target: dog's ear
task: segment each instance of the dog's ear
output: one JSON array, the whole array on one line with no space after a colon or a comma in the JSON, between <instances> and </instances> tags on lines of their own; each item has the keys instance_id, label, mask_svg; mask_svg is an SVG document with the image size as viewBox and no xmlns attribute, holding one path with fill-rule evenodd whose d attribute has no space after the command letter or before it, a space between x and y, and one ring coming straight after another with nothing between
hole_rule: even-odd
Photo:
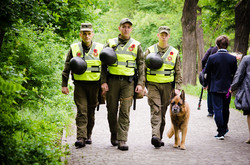
<instances>
[{"instance_id":1,"label":"dog's ear","mask_svg":"<svg viewBox=\"0 0 250 165\"><path fill-rule=\"evenodd\" d=\"M173 89L171 93L171 99L172 99L176 96L175 89Z\"/></svg>"},{"instance_id":2,"label":"dog's ear","mask_svg":"<svg viewBox=\"0 0 250 165\"><path fill-rule=\"evenodd\" d=\"M183 89L181 92L180 98L184 101L182 102L185 103L185 93Z\"/></svg>"}]
</instances>

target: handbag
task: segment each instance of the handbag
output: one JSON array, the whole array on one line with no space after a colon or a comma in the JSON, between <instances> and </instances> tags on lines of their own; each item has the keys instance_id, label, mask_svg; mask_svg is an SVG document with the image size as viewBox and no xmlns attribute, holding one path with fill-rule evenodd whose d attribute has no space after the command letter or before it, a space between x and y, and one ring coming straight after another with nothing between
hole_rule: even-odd
<instances>
[{"instance_id":1,"label":"handbag","mask_svg":"<svg viewBox=\"0 0 250 165\"><path fill-rule=\"evenodd\" d=\"M237 109L241 110L243 107L242 102L242 98L245 97L245 91L243 90L238 90L235 96L235 101L234 101L236 109Z\"/></svg>"}]
</instances>

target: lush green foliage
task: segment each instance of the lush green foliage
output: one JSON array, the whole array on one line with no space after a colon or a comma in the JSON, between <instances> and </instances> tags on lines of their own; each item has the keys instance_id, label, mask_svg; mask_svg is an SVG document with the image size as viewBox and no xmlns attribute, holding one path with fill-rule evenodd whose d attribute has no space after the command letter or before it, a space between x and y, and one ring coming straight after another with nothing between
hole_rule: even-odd
<instances>
[{"instance_id":1,"label":"lush green foliage","mask_svg":"<svg viewBox=\"0 0 250 165\"><path fill-rule=\"evenodd\" d=\"M61 138L63 128L71 122L73 114L72 112L73 102L72 97L66 97L61 94L61 74L64 64L64 58L68 48L69 43L79 35L80 22L92 22L101 13L107 10L106 6L103 1L91 0L86 1L78 0L57 0L49 1L45 0L33 1L26 0L22 1L4 0L0 2L0 20L0 36L5 35L0 54L0 105L1 119L0 128L0 141L1 145L0 154L1 164L57 164L62 155ZM103 5L102 10L98 10L98 7Z\"/></svg>"},{"instance_id":2,"label":"lush green foliage","mask_svg":"<svg viewBox=\"0 0 250 165\"><path fill-rule=\"evenodd\" d=\"M4 31L8 31L11 29L18 29L15 25L21 18L25 22L29 22L39 27L43 27L49 24L56 28L55 32L61 36L69 39L68 45L72 39L79 34L80 23L85 22L92 22L102 13L108 11L109 7L106 0L51 0L24 0L20 1L8 0L0 0L0 32Z\"/></svg>"},{"instance_id":3,"label":"lush green foliage","mask_svg":"<svg viewBox=\"0 0 250 165\"><path fill-rule=\"evenodd\" d=\"M118 29L119 23L122 18L130 18L134 24L133 26L132 37L141 42L142 48L144 50L153 44L158 42L157 34L158 32L158 27L165 25L171 27L171 35L170 44L175 47L181 50L182 38L181 18L182 14L182 10L183 2L180 0L171 1L159 0L125 0L123 1L110 1L110 6L114 7L108 12L100 16L94 23L94 27L98 26L97 27L98 31L96 35L95 39L103 43L107 41L107 39L116 37L119 33Z\"/></svg>"},{"instance_id":4,"label":"lush green foliage","mask_svg":"<svg viewBox=\"0 0 250 165\"><path fill-rule=\"evenodd\" d=\"M214 46L215 44L215 40L218 36L223 35L227 35L231 41L231 43L229 49L231 51L234 45L233 42L234 37L235 17L235 13L234 9L236 5L240 0L200 0L198 4L198 6L202 8L202 15L200 19L202 19L202 27L204 31L204 40L206 49L208 49L210 45Z\"/></svg>"},{"instance_id":5,"label":"lush green foliage","mask_svg":"<svg viewBox=\"0 0 250 165\"><path fill-rule=\"evenodd\" d=\"M0 153L1 163L8 164L16 164L17 162L21 164L34 164L32 163L48 164L52 162L58 162L62 153L60 143L62 131L63 127L69 123L72 116L72 98L63 97L60 92L61 72L63 67L64 55L67 47L63 44L64 40L56 35L53 28L49 27L39 30L32 26L28 27L22 22L15 24L19 31L8 31L0 56L1 57L0 70L1 75L0 80L0 105L1 119L0 128L1 131L0 136L1 146ZM21 23L25 25L20 26Z\"/></svg>"}]
</instances>

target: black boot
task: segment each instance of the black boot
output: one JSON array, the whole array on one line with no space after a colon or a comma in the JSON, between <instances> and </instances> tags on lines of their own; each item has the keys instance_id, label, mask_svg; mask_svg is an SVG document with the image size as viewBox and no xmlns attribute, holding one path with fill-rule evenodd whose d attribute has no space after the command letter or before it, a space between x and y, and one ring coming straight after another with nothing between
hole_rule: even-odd
<instances>
[{"instance_id":1,"label":"black boot","mask_svg":"<svg viewBox=\"0 0 250 165\"><path fill-rule=\"evenodd\" d=\"M161 141L158 137L154 136L153 136L151 140L151 144L154 145L155 148L158 148L162 146L161 143Z\"/></svg>"},{"instance_id":2,"label":"black boot","mask_svg":"<svg viewBox=\"0 0 250 165\"><path fill-rule=\"evenodd\" d=\"M117 146L118 144L117 138L116 134L113 134L112 132L111 137L111 143L113 146Z\"/></svg>"},{"instance_id":3,"label":"black boot","mask_svg":"<svg viewBox=\"0 0 250 165\"><path fill-rule=\"evenodd\" d=\"M76 140L75 145L78 149L79 148L85 147L85 142L84 138L77 138L77 142Z\"/></svg>"},{"instance_id":4,"label":"black boot","mask_svg":"<svg viewBox=\"0 0 250 165\"><path fill-rule=\"evenodd\" d=\"M87 138L86 140L85 138L85 143L88 144L92 144L92 142L91 138Z\"/></svg>"},{"instance_id":5,"label":"black boot","mask_svg":"<svg viewBox=\"0 0 250 165\"><path fill-rule=\"evenodd\" d=\"M161 142L161 146L164 146L164 142L162 140Z\"/></svg>"}]
</instances>

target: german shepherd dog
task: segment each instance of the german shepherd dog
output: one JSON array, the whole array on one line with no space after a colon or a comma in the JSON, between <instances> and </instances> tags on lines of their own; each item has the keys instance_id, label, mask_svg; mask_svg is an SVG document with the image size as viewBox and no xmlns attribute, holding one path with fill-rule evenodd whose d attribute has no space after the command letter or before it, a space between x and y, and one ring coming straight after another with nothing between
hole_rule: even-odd
<instances>
[{"instance_id":1,"label":"german shepherd dog","mask_svg":"<svg viewBox=\"0 0 250 165\"><path fill-rule=\"evenodd\" d=\"M185 144L185 140L187 132L189 118L190 114L190 110L189 106L185 101L185 94L184 90L182 90L180 95L176 95L175 92L175 90L173 90L171 96L170 108L170 112L171 122L172 122L171 127L167 133L167 135L170 139L175 133L175 142L173 146L175 148L181 147L179 148L183 150L185 150L186 149ZM181 132L182 134L182 138L180 143L180 140L179 133Z\"/></svg>"}]
</instances>

